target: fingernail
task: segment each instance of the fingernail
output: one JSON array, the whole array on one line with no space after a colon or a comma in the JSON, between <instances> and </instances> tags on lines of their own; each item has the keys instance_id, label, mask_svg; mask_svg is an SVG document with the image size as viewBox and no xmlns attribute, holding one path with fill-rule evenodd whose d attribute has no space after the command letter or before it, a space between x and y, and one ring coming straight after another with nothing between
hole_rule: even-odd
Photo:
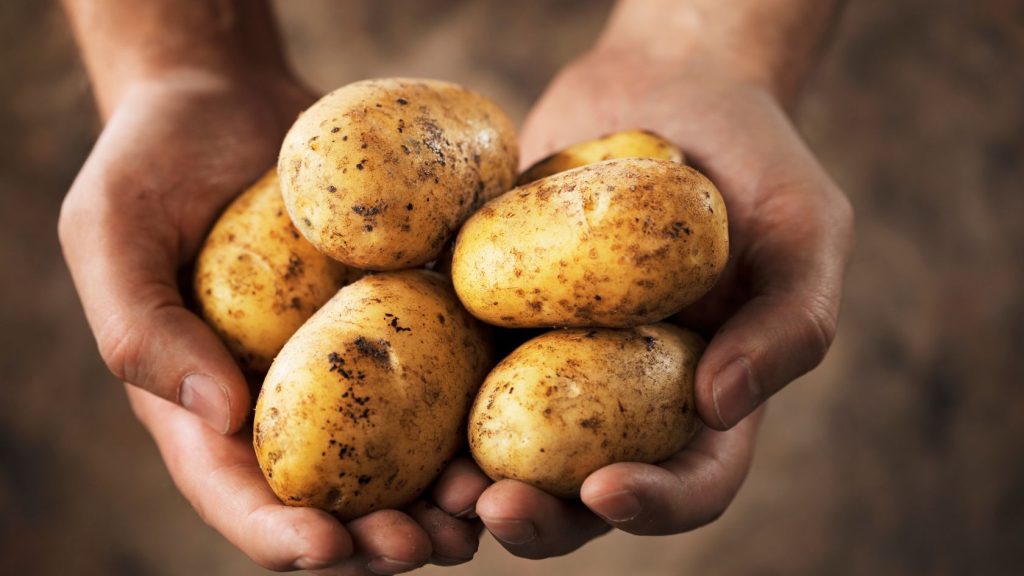
<instances>
[{"instance_id":1,"label":"fingernail","mask_svg":"<svg viewBox=\"0 0 1024 576\"><path fill-rule=\"evenodd\" d=\"M202 419L215 430L223 434L227 433L230 423L229 401L226 390L210 377L202 374L192 374L185 377L181 385L179 393L179 402L182 406Z\"/></svg>"},{"instance_id":2,"label":"fingernail","mask_svg":"<svg viewBox=\"0 0 1024 576\"><path fill-rule=\"evenodd\" d=\"M336 562L313 559L306 557L301 557L294 562L294 568L301 570L313 570L324 569L334 564Z\"/></svg>"},{"instance_id":3,"label":"fingernail","mask_svg":"<svg viewBox=\"0 0 1024 576\"><path fill-rule=\"evenodd\" d=\"M464 519L474 519L479 518L475 511L475 506L472 506L458 513L453 515L455 518Z\"/></svg>"},{"instance_id":4,"label":"fingernail","mask_svg":"<svg viewBox=\"0 0 1024 576\"><path fill-rule=\"evenodd\" d=\"M749 362L745 358L740 358L729 364L715 376L712 386L713 401L717 417L723 427L728 428L733 426L750 413L761 401L761 393L752 376Z\"/></svg>"},{"instance_id":5,"label":"fingernail","mask_svg":"<svg viewBox=\"0 0 1024 576\"><path fill-rule=\"evenodd\" d=\"M367 564L367 569L376 574L383 575L390 575L398 573L410 571L420 566L419 564L397 560L382 556L374 559Z\"/></svg>"},{"instance_id":6,"label":"fingernail","mask_svg":"<svg viewBox=\"0 0 1024 576\"><path fill-rule=\"evenodd\" d=\"M642 510L642 506L639 500L632 492L627 491L623 491L606 495L588 503L588 506L595 512L607 520L613 523L619 523L632 520L638 516Z\"/></svg>"},{"instance_id":7,"label":"fingernail","mask_svg":"<svg viewBox=\"0 0 1024 576\"><path fill-rule=\"evenodd\" d=\"M536 530L531 522L519 520L494 520L490 521L484 520L485 524L491 534L501 541L513 545L521 545L530 542L536 538Z\"/></svg>"}]
</instances>

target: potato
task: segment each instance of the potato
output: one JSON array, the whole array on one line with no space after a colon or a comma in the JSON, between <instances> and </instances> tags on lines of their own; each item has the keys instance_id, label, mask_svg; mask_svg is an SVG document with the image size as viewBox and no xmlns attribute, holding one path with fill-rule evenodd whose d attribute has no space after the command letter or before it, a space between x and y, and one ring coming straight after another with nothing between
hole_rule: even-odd
<instances>
[{"instance_id":1,"label":"potato","mask_svg":"<svg viewBox=\"0 0 1024 576\"><path fill-rule=\"evenodd\" d=\"M457 237L452 266L452 279L461 301L474 316L492 324L508 327L582 326L623 327L663 320L709 291L726 264L728 253L727 212L720 193L710 181L695 170L678 163L653 159L630 158L609 160L556 174L512 190L488 203L468 220Z\"/></svg>"},{"instance_id":2,"label":"potato","mask_svg":"<svg viewBox=\"0 0 1024 576\"><path fill-rule=\"evenodd\" d=\"M587 475L608 464L627 461L656 463L679 451L697 431L701 423L695 412L694 385L696 366L705 345L698 335L665 323L626 329L565 330L548 332L522 345L495 367L480 389L470 413L468 430L471 452L483 471L494 480L510 478L522 481L561 497L575 497Z\"/></svg>"},{"instance_id":3,"label":"potato","mask_svg":"<svg viewBox=\"0 0 1024 576\"><path fill-rule=\"evenodd\" d=\"M325 302L341 287L358 276L358 272L322 255L298 233L287 215L275 172L271 171L228 206L208 235L198 257L194 273L194 290L201 314L227 345L245 372L258 375L267 371L274 357L293 333Z\"/></svg>"},{"instance_id":4,"label":"potato","mask_svg":"<svg viewBox=\"0 0 1024 576\"><path fill-rule=\"evenodd\" d=\"M683 152L671 142L648 130L635 129L613 133L594 140L580 142L538 161L520 175L517 181L518 186L567 170L610 159L633 157L655 158L680 163L685 163Z\"/></svg>"},{"instance_id":5,"label":"potato","mask_svg":"<svg viewBox=\"0 0 1024 576\"><path fill-rule=\"evenodd\" d=\"M370 275L342 289L296 332L275 360L264 383L254 414L254 445L260 465L272 489L285 504L323 508L345 521L382 508L398 508L411 502L436 477L464 440L465 420L471 400L492 364L492 352L485 326L474 320L460 305L448 281L434 271L416 270Z\"/></svg>"},{"instance_id":6,"label":"potato","mask_svg":"<svg viewBox=\"0 0 1024 576\"><path fill-rule=\"evenodd\" d=\"M510 189L514 180L518 158L513 123L491 100L457 85L434 80L382 79L355 82L328 94L302 114L287 134L280 154L278 168L289 213L302 234L322 252L353 267L372 270L393 270L417 266L435 259L466 218L485 201Z\"/></svg>"}]
</instances>

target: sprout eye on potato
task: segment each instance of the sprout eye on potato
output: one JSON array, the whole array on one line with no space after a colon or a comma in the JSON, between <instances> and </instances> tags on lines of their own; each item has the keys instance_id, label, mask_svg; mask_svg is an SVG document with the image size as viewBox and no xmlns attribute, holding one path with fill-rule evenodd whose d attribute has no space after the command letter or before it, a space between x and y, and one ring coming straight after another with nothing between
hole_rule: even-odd
<instances>
[{"instance_id":1,"label":"sprout eye on potato","mask_svg":"<svg viewBox=\"0 0 1024 576\"><path fill-rule=\"evenodd\" d=\"M486 204L465 223L457 238L452 264L452 278L459 297L474 316L494 325L509 327L621 327L660 321L693 302L713 287L728 258L727 208L717 188L698 171L675 162L654 159L626 158L609 160L558 173L514 189Z\"/></svg>"},{"instance_id":2,"label":"sprout eye on potato","mask_svg":"<svg viewBox=\"0 0 1024 576\"><path fill-rule=\"evenodd\" d=\"M229 205L210 232L198 256L194 276L194 289L202 316L221 337L246 373L261 374L268 369L274 357L293 333L325 302L341 287L358 276L358 272L321 254L299 234L286 213L276 173L272 170Z\"/></svg>"},{"instance_id":3,"label":"sprout eye on potato","mask_svg":"<svg viewBox=\"0 0 1024 576\"><path fill-rule=\"evenodd\" d=\"M378 509L401 507L409 503L434 480L462 442L466 415L475 393L492 363L492 350L485 328L461 307L447 279L432 271L415 270L366 276L341 290L295 333L273 363L260 394L254 417L254 445L261 468L274 492L285 504L323 508L347 521Z\"/></svg>"},{"instance_id":4,"label":"sprout eye on potato","mask_svg":"<svg viewBox=\"0 0 1024 576\"><path fill-rule=\"evenodd\" d=\"M434 80L382 79L352 83L328 94L303 113L288 132L282 147L278 164L286 205L297 227L321 252L356 268L371 270L393 270L418 266L434 260L462 223L481 203L508 190L514 181L518 155L513 124L497 105L478 94L454 84Z\"/></svg>"},{"instance_id":5,"label":"sprout eye on potato","mask_svg":"<svg viewBox=\"0 0 1024 576\"><path fill-rule=\"evenodd\" d=\"M487 377L470 412L468 432L472 454L485 473L494 480L509 478L519 480L561 497L576 497L585 478L598 469L613 462L629 461L656 463L679 451L698 430L700 423L695 411L694 390L695 368L705 345L698 335L668 324L658 324L626 329L583 329L552 331L526 342L498 364Z\"/></svg>"}]
</instances>

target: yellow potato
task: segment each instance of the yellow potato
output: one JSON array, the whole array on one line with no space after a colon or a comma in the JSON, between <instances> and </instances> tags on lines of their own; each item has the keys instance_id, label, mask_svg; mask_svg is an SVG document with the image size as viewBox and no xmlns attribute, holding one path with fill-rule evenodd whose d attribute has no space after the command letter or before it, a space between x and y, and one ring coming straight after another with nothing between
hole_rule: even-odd
<instances>
[{"instance_id":1,"label":"yellow potato","mask_svg":"<svg viewBox=\"0 0 1024 576\"><path fill-rule=\"evenodd\" d=\"M322 255L298 233L286 213L276 173L272 170L230 204L211 230L198 256L194 274L194 289L202 316L220 336L247 373L263 373L268 369L274 357L293 333L325 302L341 287L356 277L358 272Z\"/></svg>"},{"instance_id":2,"label":"yellow potato","mask_svg":"<svg viewBox=\"0 0 1024 576\"><path fill-rule=\"evenodd\" d=\"M322 252L353 267L372 270L393 270L421 265L435 259L466 218L485 201L510 189L514 181L518 155L513 124L497 105L482 96L457 85L434 80L382 79L355 82L328 94L302 114L285 137L278 163L286 205L298 229Z\"/></svg>"},{"instance_id":3,"label":"yellow potato","mask_svg":"<svg viewBox=\"0 0 1024 576\"><path fill-rule=\"evenodd\" d=\"M705 345L698 335L665 323L626 329L565 330L548 332L523 344L494 368L480 389L470 413L468 430L471 453L484 472L494 480L509 478L522 481L561 497L575 497L587 475L606 465L626 461L656 463L681 450L701 425L695 411L694 386L696 367Z\"/></svg>"},{"instance_id":4,"label":"yellow potato","mask_svg":"<svg viewBox=\"0 0 1024 576\"><path fill-rule=\"evenodd\" d=\"M665 319L711 290L728 258L728 231L726 207L715 185L694 169L671 161L631 158L609 160L562 172L515 189L488 203L468 220L457 237L452 266L452 278L459 297L473 315L489 323L507 327L583 326L626 327Z\"/></svg>"},{"instance_id":5,"label":"yellow potato","mask_svg":"<svg viewBox=\"0 0 1024 576\"><path fill-rule=\"evenodd\" d=\"M538 161L520 175L517 181L518 186L567 170L610 159L634 157L654 158L681 163L686 163L682 151L671 142L648 130L635 129L613 133L597 139L578 143Z\"/></svg>"},{"instance_id":6,"label":"yellow potato","mask_svg":"<svg viewBox=\"0 0 1024 576\"><path fill-rule=\"evenodd\" d=\"M415 270L366 276L341 290L295 333L273 363L259 397L254 418L254 445L261 468L274 492L287 505L319 507L346 521L378 509L400 507L409 503L433 481L463 441L465 420L471 400L492 364L492 352L485 326L474 320L460 305L447 279L431 271Z\"/></svg>"}]
</instances>

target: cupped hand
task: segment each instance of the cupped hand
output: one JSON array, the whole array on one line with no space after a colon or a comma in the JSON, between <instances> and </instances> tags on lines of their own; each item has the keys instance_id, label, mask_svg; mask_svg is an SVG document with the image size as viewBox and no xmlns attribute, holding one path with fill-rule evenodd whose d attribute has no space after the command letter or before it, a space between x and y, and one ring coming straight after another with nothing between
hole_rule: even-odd
<instances>
[{"instance_id":1,"label":"cupped hand","mask_svg":"<svg viewBox=\"0 0 1024 576\"><path fill-rule=\"evenodd\" d=\"M767 398L821 362L835 334L845 265L852 243L852 211L849 202L820 166L794 129L780 101L769 88L706 61L658 63L613 50L594 50L568 67L555 79L529 115L521 137L524 166L570 144L624 129L649 128L680 145L689 162L709 176L722 192L729 210L730 262L712 292L679 315L677 321L711 336L697 370L696 391L698 413L707 426L686 448L658 466L628 463L607 466L588 477L581 490L582 504L561 501L516 481L500 481L482 493L476 508L488 529L514 554L534 558L565 554L613 526L636 534L670 534L689 530L710 522L723 513L742 484L752 458L760 407Z\"/></svg>"},{"instance_id":2,"label":"cupped hand","mask_svg":"<svg viewBox=\"0 0 1024 576\"><path fill-rule=\"evenodd\" d=\"M261 566L274 570L308 569L324 575L392 574L409 571L424 564L452 565L470 561L477 549L481 527L479 521L465 518L485 485L475 467L463 459L450 463L431 493L403 510L381 510L344 524L322 510L283 506L269 487L259 468L248 431L231 436L221 435L179 407L128 384L128 393L135 413L154 438L175 484L205 521Z\"/></svg>"},{"instance_id":3,"label":"cupped hand","mask_svg":"<svg viewBox=\"0 0 1024 576\"><path fill-rule=\"evenodd\" d=\"M59 232L64 253L101 353L109 368L126 386L133 410L155 439L174 482L204 520L262 566L273 569L321 569L327 574L399 573L426 563L453 564L471 559L478 545L480 523L454 517L471 506L482 489L480 476L462 462L453 463L438 482L431 501L424 499L401 511L379 511L344 525L320 510L284 507L267 485L258 466L246 426L252 400L245 378L218 337L184 305L178 276L194 258L206 233L223 207L274 164L281 139L299 111L313 101L310 95L290 81L242 74L225 75L204 70L179 70L129 86L118 102L102 134L68 194L60 215Z\"/></svg>"},{"instance_id":4,"label":"cupped hand","mask_svg":"<svg viewBox=\"0 0 1024 576\"><path fill-rule=\"evenodd\" d=\"M178 285L178 275L194 258L206 233L223 207L273 165L281 137L307 98L297 87L279 96L262 93L258 79L230 78L204 71L190 70L171 73L127 88L63 203L59 224L60 243L105 364L119 379L189 409L220 433L237 432L249 414L251 398L244 378L223 344L207 326L183 305L182 292L190 287Z\"/></svg>"}]
</instances>

